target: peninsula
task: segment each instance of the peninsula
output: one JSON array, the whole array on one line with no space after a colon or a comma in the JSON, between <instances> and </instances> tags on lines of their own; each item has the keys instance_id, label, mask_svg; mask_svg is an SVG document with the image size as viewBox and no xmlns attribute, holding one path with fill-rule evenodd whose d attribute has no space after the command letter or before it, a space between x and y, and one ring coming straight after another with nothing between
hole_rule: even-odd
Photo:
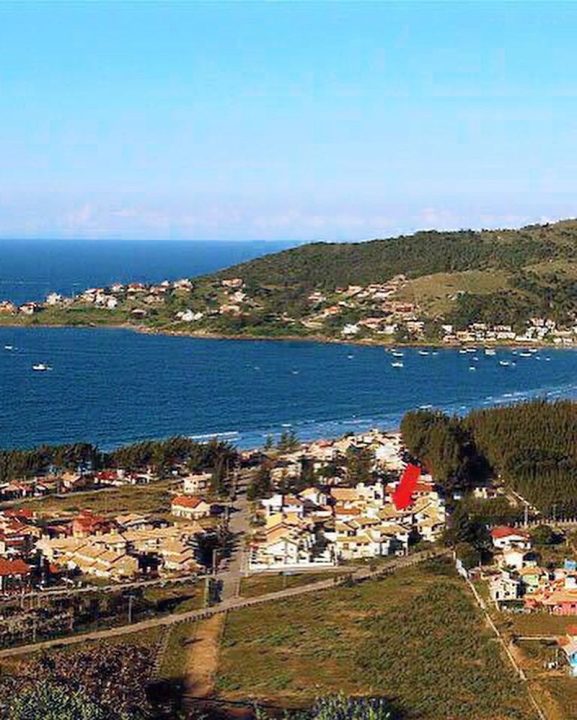
<instances>
[{"instance_id":1,"label":"peninsula","mask_svg":"<svg viewBox=\"0 0 577 720\"><path fill-rule=\"evenodd\" d=\"M573 345L577 338L577 219L531 226L516 230L439 232L429 231L390 239L356 243L315 243L268 255L210 275L155 284L133 283L87 289L72 298L53 292L42 302L30 302L17 306L7 300L0 302L0 325L126 326L145 331L206 336L252 338L302 338L397 344L520 343L550 343L561 346Z\"/></svg>"}]
</instances>

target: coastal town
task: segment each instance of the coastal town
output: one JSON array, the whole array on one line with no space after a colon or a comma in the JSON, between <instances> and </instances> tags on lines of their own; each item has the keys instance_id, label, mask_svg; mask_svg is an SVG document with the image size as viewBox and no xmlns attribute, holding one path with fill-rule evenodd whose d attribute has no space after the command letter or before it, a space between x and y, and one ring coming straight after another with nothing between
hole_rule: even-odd
<instances>
[{"instance_id":1,"label":"coastal town","mask_svg":"<svg viewBox=\"0 0 577 720\"><path fill-rule=\"evenodd\" d=\"M79 592L123 592L124 588L179 585L184 588L208 587L197 596L201 606L239 597L241 578L327 573L365 566L372 568L425 551L445 551L452 513L461 495L447 493L421 465L407 505L398 504L398 492L408 467L415 468L399 433L374 431L302 443L288 431L274 444L255 450L239 451L236 461L219 487L210 469L190 473L182 462L165 468L161 474L151 466L136 470L116 467L59 472L54 468L43 476L15 478L0 485L0 600L10 621L0 637L3 646L45 634L64 633L80 624L69 607L64 614L56 599ZM490 540L481 564L469 561L460 544L452 550L458 572L484 590L500 617L520 612L527 615L577 616L577 553L572 550L573 536L548 528L550 538L542 539L546 521L533 512L517 525L486 525ZM106 504L107 494L120 491L141 496L160 484L165 488L163 504L154 513L114 511L114 503ZM471 497L477 502L507 501L514 508L519 502L498 482L473 488ZM577 635L567 634L556 638L568 674L577 675ZM24 596L45 603L41 618L18 604ZM51 502L72 500L77 510L54 510ZM82 508L84 498L99 498L100 510ZM559 547L561 554L551 555L550 547Z\"/></svg>"},{"instance_id":2,"label":"coastal town","mask_svg":"<svg viewBox=\"0 0 577 720\"><path fill-rule=\"evenodd\" d=\"M431 344L451 347L471 344L570 347L577 343L577 323L562 324L551 317L539 316L531 317L521 323L491 323L481 321L457 324L446 320L443 313L431 313L419 304L410 290L410 283L406 275L397 275L386 282L338 287L333 291L315 290L309 293L298 314L272 311L268 305L269 291L246 282L240 277L217 279L183 279L152 284L142 283L115 283L108 287L90 288L72 297L53 292L42 302L29 302L19 305L9 301L0 301L0 323L7 324L128 324L152 331L197 334L243 334L247 328L262 326L261 336L268 326L272 336L316 337L355 342L377 342L387 344ZM464 291L458 290L447 298L455 301Z\"/></svg>"}]
</instances>

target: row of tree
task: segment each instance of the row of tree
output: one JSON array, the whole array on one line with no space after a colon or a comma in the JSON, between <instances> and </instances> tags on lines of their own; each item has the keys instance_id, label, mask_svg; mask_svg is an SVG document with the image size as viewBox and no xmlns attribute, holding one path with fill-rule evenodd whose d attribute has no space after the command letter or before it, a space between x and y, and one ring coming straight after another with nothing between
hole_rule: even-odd
<instances>
[{"instance_id":1,"label":"row of tree","mask_svg":"<svg viewBox=\"0 0 577 720\"><path fill-rule=\"evenodd\" d=\"M162 441L148 441L127 445L110 452L101 451L97 446L86 443L80 443L56 446L43 446L28 450L0 450L0 481L4 482L17 478L25 478L52 472L75 471L79 469L92 470L115 467L131 470L138 470L149 467L161 475L176 464L185 464L190 471L212 470L219 478L223 477L237 460L237 451L230 443L217 439L202 443L186 437L178 436Z\"/></svg>"},{"instance_id":2,"label":"row of tree","mask_svg":"<svg viewBox=\"0 0 577 720\"><path fill-rule=\"evenodd\" d=\"M464 418L450 417L440 412L421 410L406 413L401 425L404 443L411 454L423 463L445 489L451 491L457 488L465 490L481 480L492 475L496 476L545 514L577 515L577 403L566 401L548 402L544 400L534 400L522 404L474 411Z\"/></svg>"}]
</instances>

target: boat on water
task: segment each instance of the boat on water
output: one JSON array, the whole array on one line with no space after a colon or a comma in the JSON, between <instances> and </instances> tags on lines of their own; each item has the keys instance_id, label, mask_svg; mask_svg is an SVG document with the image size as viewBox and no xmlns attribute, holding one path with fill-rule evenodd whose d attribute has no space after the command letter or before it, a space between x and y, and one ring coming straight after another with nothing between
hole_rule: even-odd
<instances>
[{"instance_id":1,"label":"boat on water","mask_svg":"<svg viewBox=\"0 0 577 720\"><path fill-rule=\"evenodd\" d=\"M484 353L485 351L485 355L490 356L495 356L496 354L496 350L493 348L485 348Z\"/></svg>"},{"instance_id":2,"label":"boat on water","mask_svg":"<svg viewBox=\"0 0 577 720\"><path fill-rule=\"evenodd\" d=\"M10 351L14 350L14 346L10 345L5 345L4 348L5 350Z\"/></svg>"},{"instance_id":3,"label":"boat on water","mask_svg":"<svg viewBox=\"0 0 577 720\"><path fill-rule=\"evenodd\" d=\"M420 355L429 355L429 352L425 350L419 350L418 353Z\"/></svg>"},{"instance_id":4,"label":"boat on water","mask_svg":"<svg viewBox=\"0 0 577 720\"><path fill-rule=\"evenodd\" d=\"M51 367L43 363L39 363L34 365L33 364L32 370L38 372L44 372L48 371L52 369Z\"/></svg>"},{"instance_id":5,"label":"boat on water","mask_svg":"<svg viewBox=\"0 0 577 720\"><path fill-rule=\"evenodd\" d=\"M520 357L527 358L532 357L532 353L528 351L521 351L519 354Z\"/></svg>"},{"instance_id":6,"label":"boat on water","mask_svg":"<svg viewBox=\"0 0 577 720\"><path fill-rule=\"evenodd\" d=\"M511 362L507 360L500 360L499 363L500 366L507 367L511 365Z\"/></svg>"},{"instance_id":7,"label":"boat on water","mask_svg":"<svg viewBox=\"0 0 577 720\"><path fill-rule=\"evenodd\" d=\"M396 368L403 368L404 366L403 362L398 361L396 362L391 363L391 367Z\"/></svg>"},{"instance_id":8,"label":"boat on water","mask_svg":"<svg viewBox=\"0 0 577 720\"><path fill-rule=\"evenodd\" d=\"M393 349L392 354L395 357L403 357L403 352L394 350Z\"/></svg>"}]
</instances>

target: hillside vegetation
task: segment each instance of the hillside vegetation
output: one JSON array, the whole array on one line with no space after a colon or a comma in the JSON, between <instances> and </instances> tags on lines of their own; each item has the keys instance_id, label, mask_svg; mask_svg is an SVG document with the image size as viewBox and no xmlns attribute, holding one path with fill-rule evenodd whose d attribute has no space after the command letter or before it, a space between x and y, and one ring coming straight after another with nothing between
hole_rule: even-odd
<instances>
[{"instance_id":1,"label":"hillside vegetation","mask_svg":"<svg viewBox=\"0 0 577 720\"><path fill-rule=\"evenodd\" d=\"M514 273L529 265L552 261L577 259L577 221L565 221L551 225L531 226L518 230L441 232L433 231L419 232L409 236L358 243L315 243L269 255L233 267L218 274L222 277L241 277L249 284L281 286L290 285L316 286L330 289L351 284L366 284L386 281L399 274L412 278L439 273L450 273L471 270L499 269Z\"/></svg>"},{"instance_id":2,"label":"hillside vegetation","mask_svg":"<svg viewBox=\"0 0 577 720\"><path fill-rule=\"evenodd\" d=\"M153 285L133 284L89 289L72 299L53 295L47 303L18 309L10 303L0 303L0 325L130 325L154 331L256 337L317 337L331 339L375 340L381 342L486 342L507 340L573 343L573 328L577 326L577 220L511 230L442 232L430 231L390 239L356 243L314 243L265 256L207 276ZM470 337L459 337L480 323ZM509 336L498 335L506 325Z\"/></svg>"},{"instance_id":3,"label":"hillside vegetation","mask_svg":"<svg viewBox=\"0 0 577 720\"><path fill-rule=\"evenodd\" d=\"M547 402L542 399L516 405L474 411L464 418L450 418L442 413L426 410L411 411L404 417L401 426L404 441L409 451L429 468L437 479L449 489L455 486L464 488L484 476L494 475L548 516L554 512L557 517L576 515L577 509L577 403L566 401Z\"/></svg>"}]
</instances>

